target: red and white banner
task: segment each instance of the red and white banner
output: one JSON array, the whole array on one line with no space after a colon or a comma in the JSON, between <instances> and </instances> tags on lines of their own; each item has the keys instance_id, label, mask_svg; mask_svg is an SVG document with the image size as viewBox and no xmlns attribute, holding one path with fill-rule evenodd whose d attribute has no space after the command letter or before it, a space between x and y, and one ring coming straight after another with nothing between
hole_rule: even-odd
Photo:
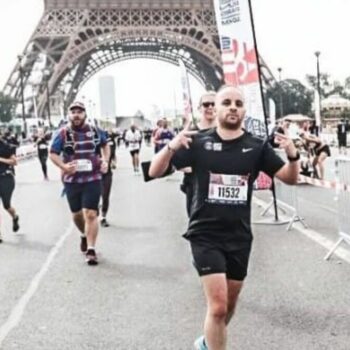
<instances>
[{"instance_id":1,"label":"red and white banner","mask_svg":"<svg viewBox=\"0 0 350 350\"><path fill-rule=\"evenodd\" d=\"M225 83L240 87L243 91L245 97L247 112L245 123L245 128L257 136L266 137L265 117L262 100L262 94L260 85L257 55L255 48L253 29L253 24L250 12L249 0L214 0L217 24L219 34L221 49Z\"/></svg>"},{"instance_id":2,"label":"red and white banner","mask_svg":"<svg viewBox=\"0 0 350 350\"><path fill-rule=\"evenodd\" d=\"M184 126L185 126L192 121L193 121L193 113L191 97L189 81L187 71L185 65L181 59L178 60L179 63L181 78L181 83L183 100L184 112Z\"/></svg>"}]
</instances>

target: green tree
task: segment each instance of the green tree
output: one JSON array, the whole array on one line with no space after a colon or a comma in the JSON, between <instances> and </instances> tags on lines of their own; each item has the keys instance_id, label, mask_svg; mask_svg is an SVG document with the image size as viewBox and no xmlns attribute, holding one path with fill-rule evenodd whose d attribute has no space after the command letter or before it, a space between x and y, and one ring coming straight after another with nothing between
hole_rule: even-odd
<instances>
[{"instance_id":1,"label":"green tree","mask_svg":"<svg viewBox=\"0 0 350 350\"><path fill-rule=\"evenodd\" d=\"M276 105L276 115L277 119L281 117L281 101L282 103L283 115L294 114L298 114L311 115L312 104L313 100L313 95L311 91L305 87L302 83L297 80L293 79L287 79L280 82L269 88L266 92L266 98L269 99L269 98L273 99Z\"/></svg>"},{"instance_id":2,"label":"green tree","mask_svg":"<svg viewBox=\"0 0 350 350\"><path fill-rule=\"evenodd\" d=\"M0 121L4 123L11 121L15 111L16 102L12 97L5 95L1 92L0 93Z\"/></svg>"},{"instance_id":3,"label":"green tree","mask_svg":"<svg viewBox=\"0 0 350 350\"><path fill-rule=\"evenodd\" d=\"M328 97L331 93L330 92L332 89L332 85L330 82L330 75L326 73L321 73L320 76L320 94L322 98ZM317 76L311 75L306 75L306 79L309 85L313 90L317 89Z\"/></svg>"},{"instance_id":4,"label":"green tree","mask_svg":"<svg viewBox=\"0 0 350 350\"><path fill-rule=\"evenodd\" d=\"M339 84L338 85L336 81L332 89L329 91L328 96L336 94L339 95L344 98L349 98L349 94L346 91L345 86L343 86Z\"/></svg>"}]
</instances>

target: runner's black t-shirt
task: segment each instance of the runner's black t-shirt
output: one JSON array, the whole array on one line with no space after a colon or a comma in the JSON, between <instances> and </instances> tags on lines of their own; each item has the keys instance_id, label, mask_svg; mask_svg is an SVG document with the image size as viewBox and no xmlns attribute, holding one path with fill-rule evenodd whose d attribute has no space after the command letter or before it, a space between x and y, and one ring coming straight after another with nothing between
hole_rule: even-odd
<instances>
[{"instance_id":1,"label":"runner's black t-shirt","mask_svg":"<svg viewBox=\"0 0 350 350\"><path fill-rule=\"evenodd\" d=\"M0 140L0 157L3 158L9 159L12 156L16 154L16 148L10 145L2 140ZM14 173L13 166L0 162L0 175L3 175L7 173Z\"/></svg>"},{"instance_id":2,"label":"runner's black t-shirt","mask_svg":"<svg viewBox=\"0 0 350 350\"><path fill-rule=\"evenodd\" d=\"M222 140L214 128L209 131L195 135L190 149L182 149L176 152L171 163L178 169L191 166L193 171L193 196L189 226L185 238L192 239L203 237L220 240L226 239L246 243L252 240L250 224L250 206L254 181L261 170L272 177L284 164L283 160L278 157L268 142L255 137L246 132L241 136L233 140Z\"/></svg>"}]
</instances>

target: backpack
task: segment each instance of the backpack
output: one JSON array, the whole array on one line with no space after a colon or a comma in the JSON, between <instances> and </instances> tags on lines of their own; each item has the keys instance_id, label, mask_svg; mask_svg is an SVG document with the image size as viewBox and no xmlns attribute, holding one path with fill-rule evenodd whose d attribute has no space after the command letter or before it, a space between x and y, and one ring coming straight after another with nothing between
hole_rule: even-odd
<instances>
[{"instance_id":1,"label":"backpack","mask_svg":"<svg viewBox=\"0 0 350 350\"><path fill-rule=\"evenodd\" d=\"M68 126L66 126L63 130L64 134L63 153L67 155L71 156L75 154L76 141L74 139L74 131ZM93 127L89 125L90 131L91 132L93 133L91 142L92 140L93 144L94 142L95 154L100 155L101 153L101 139L98 131L96 127L93 126Z\"/></svg>"}]
</instances>

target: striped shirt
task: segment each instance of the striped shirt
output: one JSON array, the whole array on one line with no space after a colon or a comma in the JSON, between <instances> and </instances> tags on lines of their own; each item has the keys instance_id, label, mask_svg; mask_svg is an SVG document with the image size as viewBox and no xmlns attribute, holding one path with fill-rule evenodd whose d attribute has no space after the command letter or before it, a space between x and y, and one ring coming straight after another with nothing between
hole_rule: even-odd
<instances>
[{"instance_id":1,"label":"striped shirt","mask_svg":"<svg viewBox=\"0 0 350 350\"><path fill-rule=\"evenodd\" d=\"M86 123L82 128L71 128L70 126L66 126L58 130L58 131L54 137L50 149L50 153L63 154L63 163L68 163L73 161L77 161L77 167L78 171L72 175L68 174L63 174L63 181L67 183L84 183L101 180L102 176L100 168L101 166L101 158L99 148L107 144L106 135L102 130L92 127Z\"/></svg>"}]
</instances>

